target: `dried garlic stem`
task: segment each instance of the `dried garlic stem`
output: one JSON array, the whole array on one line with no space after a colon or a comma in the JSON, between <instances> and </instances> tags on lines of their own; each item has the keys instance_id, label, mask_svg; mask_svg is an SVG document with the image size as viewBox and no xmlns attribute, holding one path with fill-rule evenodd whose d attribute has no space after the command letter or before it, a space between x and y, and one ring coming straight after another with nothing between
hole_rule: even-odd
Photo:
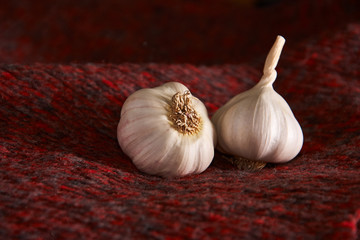
<instances>
[{"instance_id":1,"label":"dried garlic stem","mask_svg":"<svg viewBox=\"0 0 360 240\"><path fill-rule=\"evenodd\" d=\"M281 35L277 36L276 40L268 54L265 63L263 71L263 75L259 83L259 84L268 85L273 84L276 78L277 74L276 70L275 69L278 63L280 56L282 50L285 43L285 40Z\"/></svg>"},{"instance_id":2,"label":"dried garlic stem","mask_svg":"<svg viewBox=\"0 0 360 240\"><path fill-rule=\"evenodd\" d=\"M189 91L186 91L182 94L179 92L173 95L170 106L170 113L169 117L172 123L174 128L181 133L186 134L192 135L197 133L200 129L200 125L201 119L197 113L194 109L192 105L191 99L191 95Z\"/></svg>"}]
</instances>

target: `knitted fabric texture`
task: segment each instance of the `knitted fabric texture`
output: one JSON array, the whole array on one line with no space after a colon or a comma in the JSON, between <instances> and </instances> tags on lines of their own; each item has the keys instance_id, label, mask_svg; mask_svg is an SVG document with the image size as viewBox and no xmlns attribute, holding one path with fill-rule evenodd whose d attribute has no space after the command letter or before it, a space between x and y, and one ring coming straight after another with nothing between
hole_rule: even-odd
<instances>
[{"instance_id":1,"label":"knitted fabric texture","mask_svg":"<svg viewBox=\"0 0 360 240\"><path fill-rule=\"evenodd\" d=\"M211 115L232 96L253 86L261 74L260 70L246 65L205 66L152 64L74 64L68 65L46 64L22 65L1 65L0 77L1 101L0 109L1 129L0 195L1 221L0 235L6 238L142 238L197 239L211 237L220 239L236 237L261 238L312 238L355 239L358 234L360 214L360 174L359 74L360 64L358 60L360 41L360 25L349 25L346 31L336 34L330 39L319 38L300 44L295 51L287 50L286 56L282 58L278 69L279 75L275 88L289 103L302 126L305 138L304 146L299 156L287 164L267 166L259 172L251 173L238 170L217 153L213 163L204 173L171 180L167 180L139 172L122 152L116 141L116 129L122 104L128 95L140 88L151 87L170 81L179 81L189 87L194 95L203 100Z\"/></svg>"},{"instance_id":2,"label":"knitted fabric texture","mask_svg":"<svg viewBox=\"0 0 360 240\"><path fill-rule=\"evenodd\" d=\"M129 95L138 89L158 86L166 82L177 81L187 86L192 94L204 102L210 115L235 95L251 88L260 80L265 57L275 38L265 27L255 33L259 38L252 44L230 54L235 45L220 44L219 48L231 55L221 54L215 43L225 39L232 43L235 30L228 28L213 28L215 39L203 44L215 51L204 56L201 34L186 39L188 46L181 45L181 38L176 38L167 46L176 52L134 53L121 46L112 52L119 42L105 41L106 32L101 24L110 22L116 11L112 10L103 22L93 25L75 19L81 9L100 7L95 2L82 0L80 9L68 8L67 0L58 9L68 9L62 18L53 19L51 10L46 17L54 22L48 33L57 33L62 21L74 18L73 35L46 34L39 29L49 22L27 18L27 7L42 12L42 6L28 5L23 10L15 4L26 1L8 1L0 10L3 30L0 36L0 186L0 239L238 239L359 239L360 235L360 37L360 21L351 22L353 15L345 16L347 11L333 13L339 17L339 23L320 32L316 22L308 30L297 28L291 29L287 23L279 27L290 35L277 67L278 76L273 88L286 99L303 129L304 144L299 156L285 164L268 164L258 172L240 171L218 152L208 169L201 174L172 179L165 179L140 173L117 144L116 131L122 105ZM207 8L203 12L194 2L195 8L186 8L190 17L194 13L209 20L228 13L223 8L213 11ZM143 32L154 43L158 32L160 44L166 44L168 39L154 27L148 30L142 25L138 28L132 24L135 33ZM95 38L81 44L77 42L63 49L63 38L76 39L93 32ZM129 34L111 38L131 43L134 39ZM304 0L288 6L290 10L311 3ZM337 9L348 9L338 1L332 1ZM88 63L100 60L100 56L112 63ZM27 38L32 30L38 31L37 37ZM143 63L148 57L161 63ZM216 26L225 26L232 21L228 19ZM13 26L15 30L24 27L27 31L8 31ZM201 29L201 22L196 22L193 29ZM4 19L14 19L13 24L5 24ZM198 46L185 51L192 42ZM217 65L201 65L200 63L222 63ZM163 16L161 7L153 7ZM295 26L311 26L307 22ZM285 2L271 8L279 9ZM151 15L139 15L146 20ZM138 63L119 63L126 60ZM159 6L166 6L163 1L159 1ZM68 59L82 62L70 63ZM175 36L176 29L169 32ZM290 14L283 10L279 14ZM246 65L242 60L250 60Z\"/></svg>"}]
</instances>

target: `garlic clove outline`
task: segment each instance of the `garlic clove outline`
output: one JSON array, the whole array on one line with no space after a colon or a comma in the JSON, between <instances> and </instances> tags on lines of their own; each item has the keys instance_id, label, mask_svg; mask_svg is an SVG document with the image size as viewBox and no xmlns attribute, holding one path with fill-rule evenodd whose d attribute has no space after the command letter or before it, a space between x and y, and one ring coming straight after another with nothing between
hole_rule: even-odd
<instances>
[{"instance_id":1,"label":"garlic clove outline","mask_svg":"<svg viewBox=\"0 0 360 240\"><path fill-rule=\"evenodd\" d=\"M303 134L300 126L288 104L273 88L273 83L278 75L275 69L278 62L285 40L282 36L278 36L266 59L261 80L251 89L235 96L217 111L211 119L214 124L217 131L218 139L217 149L222 152L234 156L239 159L243 158L248 161L280 163L286 162L291 160L298 154L302 147L303 143Z\"/></svg>"},{"instance_id":2,"label":"garlic clove outline","mask_svg":"<svg viewBox=\"0 0 360 240\"><path fill-rule=\"evenodd\" d=\"M182 84L177 82L170 82L157 87L138 90L127 98L123 105L121 112L121 117L118 125L117 132L118 141L124 153L128 155L132 160L135 166L141 171L152 175L156 175L164 177L178 177L190 174L203 172L210 164L214 156L214 147L216 143L216 132L214 127L208 116L205 105L198 99L191 95L190 91Z\"/></svg>"}]
</instances>

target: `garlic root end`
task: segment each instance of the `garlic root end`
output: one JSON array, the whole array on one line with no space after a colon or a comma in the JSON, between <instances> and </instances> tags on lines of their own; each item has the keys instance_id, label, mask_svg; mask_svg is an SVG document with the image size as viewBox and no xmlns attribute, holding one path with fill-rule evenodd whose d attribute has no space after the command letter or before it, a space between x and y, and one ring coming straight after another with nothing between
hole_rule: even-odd
<instances>
[{"instance_id":1,"label":"garlic root end","mask_svg":"<svg viewBox=\"0 0 360 240\"><path fill-rule=\"evenodd\" d=\"M186 91L182 94L179 92L173 95L170 106L170 113L169 117L171 122L173 123L173 127L178 131L183 134L194 135L200 131L201 119L197 112L195 110L192 104L191 99L191 95L189 91Z\"/></svg>"},{"instance_id":2,"label":"garlic root end","mask_svg":"<svg viewBox=\"0 0 360 240\"><path fill-rule=\"evenodd\" d=\"M247 159L245 158L232 156L230 157L223 157L225 158L231 163L241 170L252 172L258 171L262 169L266 166L266 163Z\"/></svg>"}]
</instances>

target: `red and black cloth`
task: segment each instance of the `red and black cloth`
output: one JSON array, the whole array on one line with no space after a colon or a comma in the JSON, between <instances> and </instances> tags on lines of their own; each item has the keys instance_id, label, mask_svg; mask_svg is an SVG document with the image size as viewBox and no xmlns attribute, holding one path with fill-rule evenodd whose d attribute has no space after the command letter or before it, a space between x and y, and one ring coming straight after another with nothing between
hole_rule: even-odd
<instances>
[{"instance_id":1,"label":"red and black cloth","mask_svg":"<svg viewBox=\"0 0 360 240\"><path fill-rule=\"evenodd\" d=\"M160 0L152 4L134 0L138 5L127 3L128 15L117 14L126 12L117 1L83 1L72 5L66 1L55 3L56 8L33 5L24 1L8 2L0 10L0 25L4 30L0 35L0 197L0 235L2 239L295 239L359 239L360 232L360 20L356 14L357 1L294 1L290 3L283 1L259 8L240 5L240 1L212 2L218 7L213 9L203 2L179 1L177 7ZM304 145L299 155L289 163L277 165L270 164L258 172L241 171L223 159L217 152L214 161L204 173L170 180L144 174L138 171L117 144L116 127L119 120L121 107L127 96L141 88L157 86L169 81L179 81L188 87L194 95L203 101L211 115L231 97L254 86L261 76L263 62L277 34L282 34L287 40L277 68L278 77L274 85L275 90L287 100L304 131ZM245 8L255 15L235 15L236 9L245 14ZM174 15L168 22L163 20L169 15ZM294 21L281 22L281 18ZM231 16L236 16L237 21L233 22ZM246 23L239 20L249 18Z\"/></svg>"}]
</instances>

